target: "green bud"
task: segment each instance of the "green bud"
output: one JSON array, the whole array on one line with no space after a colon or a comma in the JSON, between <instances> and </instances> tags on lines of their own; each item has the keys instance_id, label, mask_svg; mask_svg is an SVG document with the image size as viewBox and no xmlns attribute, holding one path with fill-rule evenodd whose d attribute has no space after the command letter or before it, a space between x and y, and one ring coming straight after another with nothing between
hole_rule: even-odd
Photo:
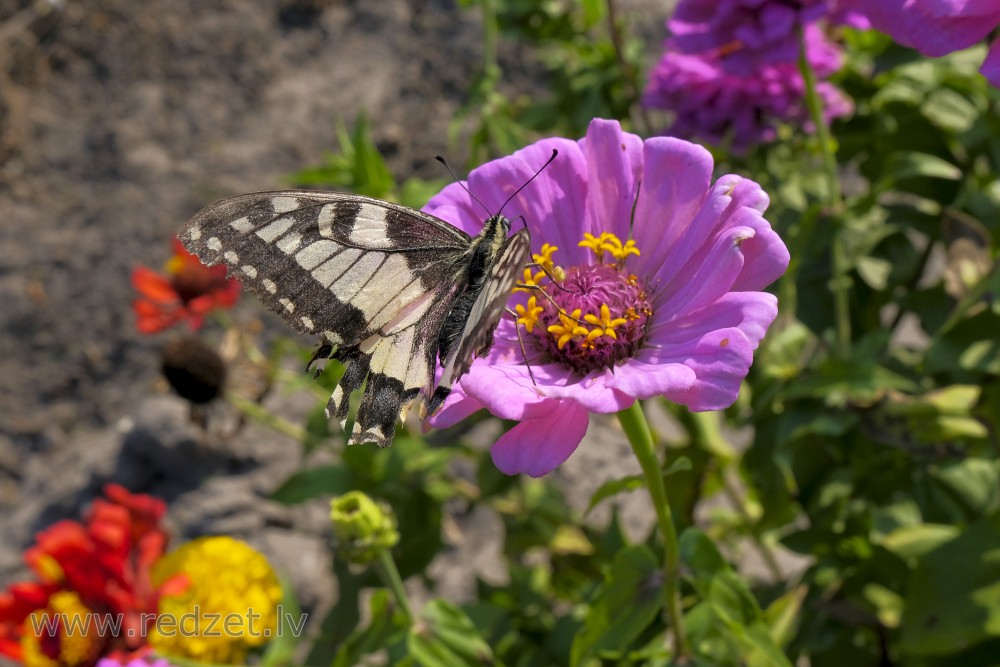
<instances>
[{"instance_id":1,"label":"green bud","mask_svg":"<svg viewBox=\"0 0 1000 667\"><path fill-rule=\"evenodd\" d=\"M353 491L335 498L331 502L331 518L336 547L341 554L349 561L360 564L366 564L375 561L383 550L390 549L398 543L399 537L395 520L390 508L374 501L362 491Z\"/></svg>"}]
</instances>

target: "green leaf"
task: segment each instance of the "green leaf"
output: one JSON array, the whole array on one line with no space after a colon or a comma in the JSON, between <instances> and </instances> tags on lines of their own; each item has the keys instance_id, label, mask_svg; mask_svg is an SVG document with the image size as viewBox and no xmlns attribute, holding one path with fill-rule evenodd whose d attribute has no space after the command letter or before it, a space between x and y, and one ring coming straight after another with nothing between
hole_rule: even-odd
<instances>
[{"instance_id":1,"label":"green leaf","mask_svg":"<svg viewBox=\"0 0 1000 667\"><path fill-rule=\"evenodd\" d=\"M975 518L1000 509L1000 472L996 461L979 458L969 458L962 461L944 466L934 471L932 478L971 516Z\"/></svg>"},{"instance_id":2,"label":"green leaf","mask_svg":"<svg viewBox=\"0 0 1000 667\"><path fill-rule=\"evenodd\" d=\"M922 556L960 535L960 529L952 525L940 524L922 524L913 526L905 526L897 529L886 535L880 542L885 548L904 559L914 559Z\"/></svg>"},{"instance_id":3,"label":"green leaf","mask_svg":"<svg viewBox=\"0 0 1000 667\"><path fill-rule=\"evenodd\" d=\"M808 587L804 585L799 585L773 601L763 612L763 618L768 627L775 645L783 648L787 646L795 636L803 603L808 592Z\"/></svg>"},{"instance_id":4,"label":"green leaf","mask_svg":"<svg viewBox=\"0 0 1000 667\"><path fill-rule=\"evenodd\" d=\"M342 464L330 464L297 472L272 493L271 499L286 504L297 504L322 495L338 495L354 489L356 484L355 476L351 470Z\"/></svg>"},{"instance_id":5,"label":"green leaf","mask_svg":"<svg viewBox=\"0 0 1000 667\"><path fill-rule=\"evenodd\" d=\"M430 601L421 612L420 617L412 626L407 636L407 647L410 655L423 667L461 667L495 665L501 664L495 657L490 647L479 634L478 630L462 609L444 600L436 599Z\"/></svg>"},{"instance_id":6,"label":"green leaf","mask_svg":"<svg viewBox=\"0 0 1000 667\"><path fill-rule=\"evenodd\" d=\"M880 365L858 360L848 361L829 359L813 372L798 379L787 391L788 397L806 397L823 398L828 405L840 405L848 402L871 403L883 398L888 390L894 389L915 394L919 388L914 382Z\"/></svg>"},{"instance_id":7,"label":"green leaf","mask_svg":"<svg viewBox=\"0 0 1000 667\"><path fill-rule=\"evenodd\" d=\"M643 487L644 483L644 479L642 475L631 475L622 478L608 481L602 484L592 495L585 511L585 516L592 510L602 501L623 492L632 491Z\"/></svg>"},{"instance_id":8,"label":"green leaf","mask_svg":"<svg viewBox=\"0 0 1000 667\"><path fill-rule=\"evenodd\" d=\"M922 558L911 579L901 626L900 649L906 653L919 656L939 656L948 655L1000 636L1000 513L996 513L973 524L959 536L927 554Z\"/></svg>"},{"instance_id":9,"label":"green leaf","mask_svg":"<svg viewBox=\"0 0 1000 667\"><path fill-rule=\"evenodd\" d=\"M293 586L288 578L282 575L280 579L282 590L282 598L279 608L278 629L274 637L267 643L260 663L262 667L278 667L291 664L293 659L296 648L301 638L302 626L305 620Z\"/></svg>"},{"instance_id":10,"label":"green leaf","mask_svg":"<svg viewBox=\"0 0 1000 667\"><path fill-rule=\"evenodd\" d=\"M625 548L616 555L600 592L588 611L583 628L574 638L570 662L572 666L580 665L589 657L598 653L605 657L619 656L629 648L635 640L656 617L662 607L662 579L655 556L645 544Z\"/></svg>"},{"instance_id":11,"label":"green leaf","mask_svg":"<svg viewBox=\"0 0 1000 667\"><path fill-rule=\"evenodd\" d=\"M681 560L695 577L694 584L701 600L686 616L689 638L698 652L697 657L710 660L712 664L737 666L748 665L755 667L790 667L790 664L776 643L775 638L787 634L790 620L776 623L778 630L774 635L746 582L735 573L719 552L714 543L701 531L691 527L680 535ZM775 617L781 617L781 612L776 610ZM785 604L795 604L792 600Z\"/></svg>"},{"instance_id":12,"label":"green leaf","mask_svg":"<svg viewBox=\"0 0 1000 667\"><path fill-rule=\"evenodd\" d=\"M372 594L369 604L369 623L365 628L356 630L348 636L339 649L332 663L332 667L351 667L363 663L362 658L401 641L408 628L408 619L395 605L390 592L385 589L378 589Z\"/></svg>"}]
</instances>

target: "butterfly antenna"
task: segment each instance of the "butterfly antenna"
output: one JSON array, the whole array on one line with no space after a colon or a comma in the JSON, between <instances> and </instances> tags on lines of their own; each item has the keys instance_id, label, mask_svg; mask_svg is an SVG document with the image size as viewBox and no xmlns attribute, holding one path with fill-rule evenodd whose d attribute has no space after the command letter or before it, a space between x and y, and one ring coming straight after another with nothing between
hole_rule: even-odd
<instances>
[{"instance_id":1,"label":"butterfly antenna","mask_svg":"<svg viewBox=\"0 0 1000 667\"><path fill-rule=\"evenodd\" d=\"M558 149L553 149L552 153L548 160L522 185L511 195L508 198L500 208L501 213L508 203L514 198L544 170L550 164L554 161L558 154Z\"/></svg>"},{"instance_id":2,"label":"butterfly antenna","mask_svg":"<svg viewBox=\"0 0 1000 667\"><path fill-rule=\"evenodd\" d=\"M446 160L441 155L436 155L435 159L445 166L455 182L459 184L469 195L473 199L485 210L491 218L493 214L489 209L476 195L472 193L469 189L458 177Z\"/></svg>"}]
</instances>

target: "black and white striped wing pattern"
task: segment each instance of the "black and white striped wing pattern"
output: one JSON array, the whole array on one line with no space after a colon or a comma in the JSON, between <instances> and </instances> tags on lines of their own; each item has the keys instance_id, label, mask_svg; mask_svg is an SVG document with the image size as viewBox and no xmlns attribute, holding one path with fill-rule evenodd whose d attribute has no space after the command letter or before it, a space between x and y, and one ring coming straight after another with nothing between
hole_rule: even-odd
<instances>
[{"instance_id":1,"label":"black and white striped wing pattern","mask_svg":"<svg viewBox=\"0 0 1000 667\"><path fill-rule=\"evenodd\" d=\"M375 442L384 447L391 443L398 415L420 394L430 399L440 330L458 294L466 288L467 257L472 239L460 230L427 214L380 200L332 192L284 191L241 195L216 202L192 217L179 236L184 245L207 265L225 264L268 308L282 316L298 332L323 336L321 351L347 364L344 375L330 399L328 414L346 420L350 393L367 382L350 443Z\"/></svg>"},{"instance_id":2,"label":"black and white striped wing pattern","mask_svg":"<svg viewBox=\"0 0 1000 667\"><path fill-rule=\"evenodd\" d=\"M486 355L492 345L494 332L503 313L512 290L520 281L522 269L530 260L530 238L526 230L522 229L507 239L500 248L487 279L473 304L458 341L441 362L443 370L429 407L431 413L437 410L450 392L452 386L468 371L475 357Z\"/></svg>"}]
</instances>

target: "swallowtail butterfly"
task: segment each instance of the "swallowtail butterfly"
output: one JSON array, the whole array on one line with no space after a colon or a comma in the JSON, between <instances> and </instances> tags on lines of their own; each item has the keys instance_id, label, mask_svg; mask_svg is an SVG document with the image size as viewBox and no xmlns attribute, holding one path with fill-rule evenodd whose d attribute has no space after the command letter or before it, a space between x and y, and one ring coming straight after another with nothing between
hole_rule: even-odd
<instances>
[{"instance_id":1,"label":"swallowtail butterfly","mask_svg":"<svg viewBox=\"0 0 1000 667\"><path fill-rule=\"evenodd\" d=\"M327 417L337 416L343 426L348 413L350 393L365 386L349 443L373 442L386 447L392 442L397 420L415 399L421 399L421 415L435 412L475 358L490 350L494 331L525 265L530 261L530 238L525 228L508 237L511 222L499 213L488 218L475 238L436 217L397 204L352 194L292 190L246 194L221 200L196 213L179 235L183 244L209 266L223 264L296 331L321 336L320 345L309 364L327 356L345 364L345 371L327 406ZM435 383L436 360L444 370Z\"/></svg>"}]
</instances>

